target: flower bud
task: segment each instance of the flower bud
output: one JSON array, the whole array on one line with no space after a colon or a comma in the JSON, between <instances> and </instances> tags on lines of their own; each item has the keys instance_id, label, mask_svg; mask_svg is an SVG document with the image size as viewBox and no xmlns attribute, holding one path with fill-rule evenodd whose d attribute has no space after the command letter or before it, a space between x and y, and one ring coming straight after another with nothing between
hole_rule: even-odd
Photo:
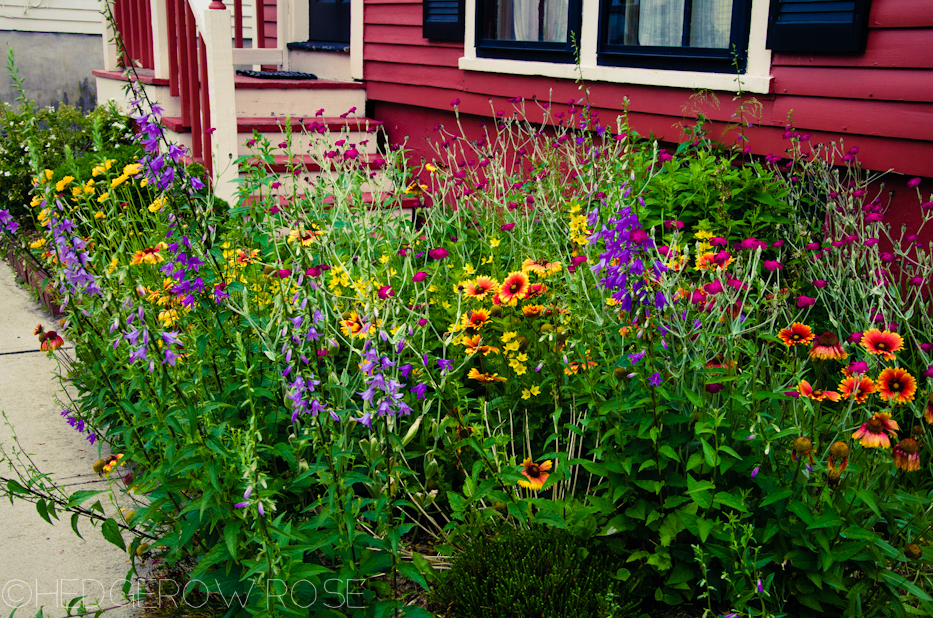
<instances>
[{"instance_id":1,"label":"flower bud","mask_svg":"<svg viewBox=\"0 0 933 618\"><path fill-rule=\"evenodd\" d=\"M136 554L138 557L142 557L148 550L150 546L148 543L142 543L137 547Z\"/></svg>"}]
</instances>

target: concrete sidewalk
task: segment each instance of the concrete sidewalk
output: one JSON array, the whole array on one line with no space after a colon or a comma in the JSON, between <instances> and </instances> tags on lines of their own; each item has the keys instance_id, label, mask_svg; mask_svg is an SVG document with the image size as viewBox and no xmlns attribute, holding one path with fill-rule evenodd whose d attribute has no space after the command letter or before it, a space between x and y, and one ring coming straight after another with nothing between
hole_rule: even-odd
<instances>
[{"instance_id":1,"label":"concrete sidewalk","mask_svg":"<svg viewBox=\"0 0 933 618\"><path fill-rule=\"evenodd\" d=\"M60 414L63 406L56 400L66 399L55 377L57 362L41 352L33 330L39 322L48 330L57 330L57 325L15 280L15 273L5 261L0 261L0 411L5 412L23 448L41 472L48 474L69 494L78 490L105 490L109 485L92 471L93 461L110 454L105 444L90 445L85 436L68 425ZM99 526L93 527L86 518L79 521L78 528L85 540L80 539L72 530L70 513L61 513L59 522L52 526L42 519L32 503L18 500L11 506L8 500L0 500L0 614L5 618L19 605L16 618L32 617L44 605L46 616L66 616L65 607L73 597L87 595L89 610L100 600L100 607L109 607L126 603L120 590L130 565L127 554L102 538ZM12 430L0 418L0 440L8 454L13 445ZM138 612L127 605L107 612L103 615L110 618L128 618ZM105 493L98 497L111 517L116 510ZM12 477L7 461L0 460L0 477ZM73 347L66 335L64 349ZM118 478L115 487L123 486Z\"/></svg>"}]
</instances>

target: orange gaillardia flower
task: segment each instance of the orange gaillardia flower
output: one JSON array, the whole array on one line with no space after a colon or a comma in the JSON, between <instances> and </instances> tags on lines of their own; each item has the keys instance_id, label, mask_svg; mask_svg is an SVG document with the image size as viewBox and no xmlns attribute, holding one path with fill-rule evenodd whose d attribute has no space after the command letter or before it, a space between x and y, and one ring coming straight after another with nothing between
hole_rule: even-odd
<instances>
[{"instance_id":1,"label":"orange gaillardia flower","mask_svg":"<svg viewBox=\"0 0 933 618\"><path fill-rule=\"evenodd\" d=\"M828 332L823 332L816 340L809 353L812 359L833 359L838 360L845 359L848 355L843 349L840 340L834 333Z\"/></svg>"},{"instance_id":2,"label":"orange gaillardia flower","mask_svg":"<svg viewBox=\"0 0 933 618\"><path fill-rule=\"evenodd\" d=\"M799 344L806 345L813 341L816 337L811 328L805 324L797 322L793 324L790 328L783 329L779 332L778 336L784 343L788 347Z\"/></svg>"},{"instance_id":3,"label":"orange gaillardia flower","mask_svg":"<svg viewBox=\"0 0 933 618\"><path fill-rule=\"evenodd\" d=\"M828 467L831 472L835 472L840 474L847 468L850 449L846 443L842 441L835 441L830 447L829 452ZM836 466L837 462L839 465L837 470Z\"/></svg>"},{"instance_id":4,"label":"orange gaillardia flower","mask_svg":"<svg viewBox=\"0 0 933 618\"><path fill-rule=\"evenodd\" d=\"M480 353L487 357L491 353L498 353L499 349L496 347L482 344L482 337L478 334L472 337L465 337L461 343L466 347L465 352L469 355Z\"/></svg>"},{"instance_id":5,"label":"orange gaillardia flower","mask_svg":"<svg viewBox=\"0 0 933 618\"><path fill-rule=\"evenodd\" d=\"M464 283L464 295L479 300L485 299L488 294L500 286L495 279L485 276L481 276L474 280Z\"/></svg>"},{"instance_id":6,"label":"orange gaillardia flower","mask_svg":"<svg viewBox=\"0 0 933 618\"><path fill-rule=\"evenodd\" d=\"M476 380L482 383L499 382L504 382L508 379L495 373L491 374L479 372L476 368L471 368L466 378Z\"/></svg>"},{"instance_id":7,"label":"orange gaillardia flower","mask_svg":"<svg viewBox=\"0 0 933 618\"><path fill-rule=\"evenodd\" d=\"M532 272L539 276L543 277L560 272L562 268L560 262L551 262L546 259L533 260L530 257L523 262L522 269L523 272Z\"/></svg>"},{"instance_id":8,"label":"orange gaillardia flower","mask_svg":"<svg viewBox=\"0 0 933 618\"><path fill-rule=\"evenodd\" d=\"M484 309L477 309L466 313L463 318L463 328L472 328L477 330L483 327L490 319L489 313Z\"/></svg>"},{"instance_id":9,"label":"orange gaillardia flower","mask_svg":"<svg viewBox=\"0 0 933 618\"><path fill-rule=\"evenodd\" d=\"M842 380L838 387L840 395L846 399L854 397L855 401L859 404L864 403L872 393L876 392L875 384L870 378L863 376L861 378L855 377L848 377Z\"/></svg>"},{"instance_id":10,"label":"orange gaillardia flower","mask_svg":"<svg viewBox=\"0 0 933 618\"><path fill-rule=\"evenodd\" d=\"M928 424L933 424L933 393L929 394L924 413L924 417Z\"/></svg>"},{"instance_id":11,"label":"orange gaillardia flower","mask_svg":"<svg viewBox=\"0 0 933 618\"><path fill-rule=\"evenodd\" d=\"M499 299L502 304L513 304L527 296L529 289L529 280L526 274L520 271L516 271L509 274L502 284L498 295Z\"/></svg>"},{"instance_id":12,"label":"orange gaillardia flower","mask_svg":"<svg viewBox=\"0 0 933 618\"><path fill-rule=\"evenodd\" d=\"M811 386L809 382L802 379L798 385L798 390L800 394L815 401L821 401L825 399L829 399L834 402L840 399L839 393L832 391L824 391L820 389L816 389Z\"/></svg>"},{"instance_id":13,"label":"orange gaillardia flower","mask_svg":"<svg viewBox=\"0 0 933 618\"><path fill-rule=\"evenodd\" d=\"M360 334L363 328L363 324L358 313L351 311L342 315L343 319L339 322L341 331L346 337L351 337L365 338L365 335Z\"/></svg>"},{"instance_id":14,"label":"orange gaillardia flower","mask_svg":"<svg viewBox=\"0 0 933 618\"><path fill-rule=\"evenodd\" d=\"M314 230L308 230L294 229L289 232L287 242L291 242L300 241L301 246L310 246L318 237L323 235L324 231Z\"/></svg>"},{"instance_id":15,"label":"orange gaillardia flower","mask_svg":"<svg viewBox=\"0 0 933 618\"><path fill-rule=\"evenodd\" d=\"M853 439L857 439L863 447L872 448L876 448L880 447L887 448L891 447L889 437L897 438L896 431L899 429L898 422L891 420L891 413L881 412L876 413L853 434Z\"/></svg>"},{"instance_id":16,"label":"orange gaillardia flower","mask_svg":"<svg viewBox=\"0 0 933 618\"><path fill-rule=\"evenodd\" d=\"M156 264L165 260L158 252L167 247L166 243L160 242L154 247L145 248L136 252L133 257L130 263L132 265L136 265L141 263L150 264Z\"/></svg>"},{"instance_id":17,"label":"orange gaillardia flower","mask_svg":"<svg viewBox=\"0 0 933 618\"><path fill-rule=\"evenodd\" d=\"M871 329L864 333L860 343L867 349L869 353L881 355L884 359L889 360L895 359L895 353L903 348L903 339L896 333L889 331L880 331L877 329Z\"/></svg>"},{"instance_id":18,"label":"orange gaillardia flower","mask_svg":"<svg viewBox=\"0 0 933 618\"><path fill-rule=\"evenodd\" d=\"M542 305L527 305L522 308L522 314L526 317L531 318L535 318L540 317L544 312L546 308Z\"/></svg>"},{"instance_id":19,"label":"orange gaillardia flower","mask_svg":"<svg viewBox=\"0 0 933 618\"><path fill-rule=\"evenodd\" d=\"M523 468L522 473L528 480L519 480L518 482L521 486L534 491L540 490L544 485L549 475L548 471L551 470L552 464L551 460L547 460L541 464L535 464L530 456L521 463Z\"/></svg>"},{"instance_id":20,"label":"orange gaillardia flower","mask_svg":"<svg viewBox=\"0 0 933 618\"><path fill-rule=\"evenodd\" d=\"M895 404L901 404L913 401L917 388L917 384L916 379L905 370L901 368L886 368L880 374L877 380L877 384L879 389L879 394L885 401L891 401Z\"/></svg>"},{"instance_id":21,"label":"orange gaillardia flower","mask_svg":"<svg viewBox=\"0 0 933 618\"><path fill-rule=\"evenodd\" d=\"M919 444L912 438L905 438L896 445L892 451L896 467L905 471L918 471L920 468L919 453Z\"/></svg>"},{"instance_id":22,"label":"orange gaillardia flower","mask_svg":"<svg viewBox=\"0 0 933 618\"><path fill-rule=\"evenodd\" d=\"M41 339L40 349L43 351L51 351L59 349L64 345L64 341L60 335L58 335L56 331L47 331L47 332L40 334L40 339L44 334L44 339Z\"/></svg>"},{"instance_id":23,"label":"orange gaillardia flower","mask_svg":"<svg viewBox=\"0 0 933 618\"><path fill-rule=\"evenodd\" d=\"M530 285L527 293L526 299L531 299L536 298L542 296L546 293L547 289L546 285L542 283L536 283Z\"/></svg>"}]
</instances>

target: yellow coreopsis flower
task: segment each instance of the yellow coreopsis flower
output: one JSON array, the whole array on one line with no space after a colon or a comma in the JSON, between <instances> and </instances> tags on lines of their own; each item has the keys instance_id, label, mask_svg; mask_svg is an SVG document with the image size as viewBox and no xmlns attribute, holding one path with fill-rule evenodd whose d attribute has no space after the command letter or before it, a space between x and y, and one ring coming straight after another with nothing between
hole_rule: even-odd
<instances>
[{"instance_id":1,"label":"yellow coreopsis flower","mask_svg":"<svg viewBox=\"0 0 933 618\"><path fill-rule=\"evenodd\" d=\"M118 258L114 257L111 261L108 266L108 273L112 273L114 272L118 265Z\"/></svg>"},{"instance_id":2,"label":"yellow coreopsis flower","mask_svg":"<svg viewBox=\"0 0 933 618\"><path fill-rule=\"evenodd\" d=\"M148 185L148 181L149 182L147 178L144 178L140 180L140 187L144 187Z\"/></svg>"},{"instance_id":3,"label":"yellow coreopsis flower","mask_svg":"<svg viewBox=\"0 0 933 618\"><path fill-rule=\"evenodd\" d=\"M494 248L498 247L501 243L501 241L497 238L492 238L489 243L492 248Z\"/></svg>"},{"instance_id":4,"label":"yellow coreopsis flower","mask_svg":"<svg viewBox=\"0 0 933 618\"><path fill-rule=\"evenodd\" d=\"M84 188L84 192L88 194L94 193L95 189L94 190L95 181L92 179L90 179L85 183Z\"/></svg>"},{"instance_id":5,"label":"yellow coreopsis flower","mask_svg":"<svg viewBox=\"0 0 933 618\"><path fill-rule=\"evenodd\" d=\"M102 211L98 210L94 215L94 219L97 220L101 219L105 217L105 215Z\"/></svg>"},{"instance_id":6,"label":"yellow coreopsis flower","mask_svg":"<svg viewBox=\"0 0 933 618\"><path fill-rule=\"evenodd\" d=\"M127 176L132 176L140 173L142 168L141 164L137 163L131 163L124 166L123 170L122 175Z\"/></svg>"},{"instance_id":7,"label":"yellow coreopsis flower","mask_svg":"<svg viewBox=\"0 0 933 618\"><path fill-rule=\"evenodd\" d=\"M468 263L463 266L463 275L464 277L468 277L472 276L475 272L475 268L470 264Z\"/></svg>"},{"instance_id":8,"label":"yellow coreopsis flower","mask_svg":"<svg viewBox=\"0 0 933 618\"><path fill-rule=\"evenodd\" d=\"M34 196L31 201L30 204L32 207L36 207L40 206L43 200L38 196Z\"/></svg>"},{"instance_id":9,"label":"yellow coreopsis flower","mask_svg":"<svg viewBox=\"0 0 933 618\"><path fill-rule=\"evenodd\" d=\"M49 169L45 169L44 172L46 181L51 181L52 177L53 177L54 173L53 171Z\"/></svg>"},{"instance_id":10,"label":"yellow coreopsis flower","mask_svg":"<svg viewBox=\"0 0 933 618\"><path fill-rule=\"evenodd\" d=\"M149 212L154 213L159 211L165 204L166 199L164 196L160 196L153 201L148 207Z\"/></svg>"},{"instance_id":11,"label":"yellow coreopsis flower","mask_svg":"<svg viewBox=\"0 0 933 618\"><path fill-rule=\"evenodd\" d=\"M105 192L98 196L97 201L100 203L104 202L109 196L109 192Z\"/></svg>"},{"instance_id":12,"label":"yellow coreopsis flower","mask_svg":"<svg viewBox=\"0 0 933 618\"><path fill-rule=\"evenodd\" d=\"M45 245L47 240L43 237L29 244L32 249L37 249Z\"/></svg>"},{"instance_id":13,"label":"yellow coreopsis flower","mask_svg":"<svg viewBox=\"0 0 933 618\"><path fill-rule=\"evenodd\" d=\"M115 188L124 182L128 180L128 177L124 175L120 175L112 180L110 184L110 188Z\"/></svg>"},{"instance_id":14,"label":"yellow coreopsis flower","mask_svg":"<svg viewBox=\"0 0 933 618\"><path fill-rule=\"evenodd\" d=\"M66 176L59 180L56 184L56 191L60 193L65 190L63 189L74 180L74 176Z\"/></svg>"},{"instance_id":15,"label":"yellow coreopsis flower","mask_svg":"<svg viewBox=\"0 0 933 618\"><path fill-rule=\"evenodd\" d=\"M511 331L507 331L502 335L501 340L503 343L507 343L516 337L517 337L517 332Z\"/></svg>"}]
</instances>

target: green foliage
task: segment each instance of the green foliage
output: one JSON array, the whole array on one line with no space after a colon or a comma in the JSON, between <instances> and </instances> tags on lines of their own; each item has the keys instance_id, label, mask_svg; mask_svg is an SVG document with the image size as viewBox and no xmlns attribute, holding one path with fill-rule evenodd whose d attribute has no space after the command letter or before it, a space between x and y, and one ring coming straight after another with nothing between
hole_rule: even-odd
<instances>
[{"instance_id":1,"label":"green foliage","mask_svg":"<svg viewBox=\"0 0 933 618\"><path fill-rule=\"evenodd\" d=\"M526 530L501 529L490 535L480 534L460 552L438 586L433 601L447 611L446 615L457 618L511 617L516 618L565 618L582 616L623 618L637 615L634 603L620 590L621 586L614 578L613 557L607 550L591 540L582 540L562 530L541 526L536 526ZM615 610L610 614L608 600L611 595Z\"/></svg>"}]
</instances>

